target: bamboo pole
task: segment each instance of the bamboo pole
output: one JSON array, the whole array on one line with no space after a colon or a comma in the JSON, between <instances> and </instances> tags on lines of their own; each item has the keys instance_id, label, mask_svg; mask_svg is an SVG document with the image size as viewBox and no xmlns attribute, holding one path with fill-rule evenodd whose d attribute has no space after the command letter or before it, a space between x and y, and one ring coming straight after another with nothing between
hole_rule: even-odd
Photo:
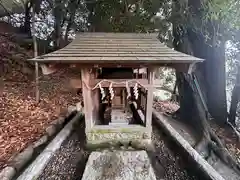
<instances>
[{"instance_id":1,"label":"bamboo pole","mask_svg":"<svg viewBox=\"0 0 240 180\"><path fill-rule=\"evenodd\" d=\"M36 35L35 22L35 6L33 2L32 9L32 13L31 11L32 19L32 36L33 40L34 52L34 57L37 57L38 56L37 43L35 33ZM36 102L38 103L40 101L39 84L39 67L38 62L35 62L35 80L36 80L35 84L36 82L35 87L36 85L35 89L36 87Z\"/></svg>"}]
</instances>

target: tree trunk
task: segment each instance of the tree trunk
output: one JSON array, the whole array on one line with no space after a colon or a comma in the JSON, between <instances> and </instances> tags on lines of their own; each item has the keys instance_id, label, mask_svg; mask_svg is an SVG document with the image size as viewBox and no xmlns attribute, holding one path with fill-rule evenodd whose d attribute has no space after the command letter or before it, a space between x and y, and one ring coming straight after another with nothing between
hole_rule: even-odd
<instances>
[{"instance_id":1,"label":"tree trunk","mask_svg":"<svg viewBox=\"0 0 240 180\"><path fill-rule=\"evenodd\" d=\"M74 22L74 20L77 8L78 8L80 1L80 0L76 1L72 1L70 5L72 7L68 8L70 9L70 14L71 12L70 16L66 30L65 37L65 39L64 37L66 43L68 40L68 33L70 30Z\"/></svg>"},{"instance_id":2,"label":"tree trunk","mask_svg":"<svg viewBox=\"0 0 240 180\"><path fill-rule=\"evenodd\" d=\"M58 49L60 46L61 30L61 25L62 15L61 13L62 9L61 11L62 4L61 6L62 1L60 0L56 0L55 2L55 6L53 10L53 14L55 19L54 28L55 33L54 34L54 49Z\"/></svg>"},{"instance_id":3,"label":"tree trunk","mask_svg":"<svg viewBox=\"0 0 240 180\"><path fill-rule=\"evenodd\" d=\"M226 123L227 117L227 112L226 91L225 62L225 48L223 43L221 43L220 47L214 47L209 45L205 42L201 42L200 38L196 38L192 33L196 33L192 31L190 36L190 40L193 48L194 56L205 59L205 61L199 66L198 71L198 75L199 79L202 79L200 83L203 88L205 96L208 109L211 115L217 123L222 125ZM198 41L195 40L198 39Z\"/></svg>"},{"instance_id":4,"label":"tree trunk","mask_svg":"<svg viewBox=\"0 0 240 180\"><path fill-rule=\"evenodd\" d=\"M198 92L196 86L194 82L194 76L181 73L178 73L180 81L179 87L181 96L181 105L180 112L181 118L185 118L184 120L187 124L192 126L195 130L196 134L198 138L198 142L195 144L194 148L207 160L212 157L212 152L223 162L238 173L240 173L240 166L236 161L229 153L226 149L224 145L217 136L212 130L208 122L209 120Z\"/></svg>"},{"instance_id":5,"label":"tree trunk","mask_svg":"<svg viewBox=\"0 0 240 180\"><path fill-rule=\"evenodd\" d=\"M236 82L232 92L231 103L230 109L229 112L229 121L232 125L236 126L236 121L235 121L237 114L237 109L239 101L240 85L240 65L238 65L238 70L236 78Z\"/></svg>"},{"instance_id":6,"label":"tree trunk","mask_svg":"<svg viewBox=\"0 0 240 180\"><path fill-rule=\"evenodd\" d=\"M176 79L174 86L171 97L171 101L174 101L179 103L179 98L177 94L177 90L178 82ZM175 75L177 75L176 72Z\"/></svg>"},{"instance_id":7,"label":"tree trunk","mask_svg":"<svg viewBox=\"0 0 240 180\"><path fill-rule=\"evenodd\" d=\"M205 119L205 111L203 107L198 105L201 104L201 101L195 102L195 99L193 95L194 92L192 87L194 86L192 80L193 76L191 75L185 74L181 72L176 72L177 84L178 91L179 95L180 104L180 108L178 111L180 118L180 120L191 126L195 129L196 133L199 137L199 142L204 136L209 137L206 126ZM173 45L175 49L175 50L189 54L192 54L191 44L188 40L188 36L187 35L181 27L177 26L173 26L173 34L174 38Z\"/></svg>"},{"instance_id":8,"label":"tree trunk","mask_svg":"<svg viewBox=\"0 0 240 180\"><path fill-rule=\"evenodd\" d=\"M94 15L95 8L97 4L97 0L96 2L88 3L87 2L86 6L89 12L88 19L89 25L91 25L87 28L89 28L89 32L95 32L96 27L95 27L97 23L95 19L95 13Z\"/></svg>"},{"instance_id":9,"label":"tree trunk","mask_svg":"<svg viewBox=\"0 0 240 180\"><path fill-rule=\"evenodd\" d=\"M25 7L25 12L24 27L24 33L27 33L30 37L31 35L31 26L30 28L31 21L30 23L31 18L30 14L30 10L32 6L32 5L31 1L27 1L29 2L26 2Z\"/></svg>"},{"instance_id":10,"label":"tree trunk","mask_svg":"<svg viewBox=\"0 0 240 180\"><path fill-rule=\"evenodd\" d=\"M225 52L225 41L220 42L220 44L216 44L216 32L215 28L219 26L219 22L209 22L204 25L208 27L202 30L208 32L209 40L206 40L206 35L202 35L204 34L196 29L196 27L188 27L187 30L189 40L191 44L194 56L205 59L205 61L199 66L197 74L199 80L203 91L206 98L205 100L207 104L209 112L213 118L218 124L222 125L227 122L227 112L226 89ZM196 24L202 25L202 17L201 6L201 0L189 0L189 8L191 12L195 15L193 19L197 22Z\"/></svg>"},{"instance_id":11,"label":"tree trunk","mask_svg":"<svg viewBox=\"0 0 240 180\"><path fill-rule=\"evenodd\" d=\"M207 160L208 158L212 158L211 154L212 152L227 165L234 169L238 174L240 169L238 163L234 160L216 135L215 135L210 126L209 123L208 109L205 108L203 100L199 93L199 88L196 84L196 76L177 72L178 89L180 97L180 109L177 111L180 112L180 118L181 120L194 128L196 133L198 136L198 142L196 143L194 148ZM212 57L208 54L210 54L210 50L213 50L215 60L216 60L218 56L215 53L219 52L215 50L206 45L204 39L192 30L184 31L180 26L173 25L173 32L174 40L173 44L176 50L186 53L191 54L191 51L196 54L197 46L200 52L199 55L204 55L205 52L209 55L206 57ZM202 64L200 68L196 71L197 78L203 80L209 77L204 75L206 72L210 73L209 70L214 67L209 68L206 67L217 63L215 62L211 64ZM207 84L205 94L208 94L208 88L210 87L214 89L213 85L216 80L214 81L202 81L200 85L204 85ZM224 68L219 68L221 69L216 71L219 72ZM216 106L220 109L223 107ZM208 84L206 83L210 82L213 84ZM221 51L220 55L224 54ZM216 79L216 74L213 73ZM212 61L209 59L205 61ZM175 3L179 3L176 0ZM223 101L224 98L220 100ZM225 74L225 70L223 73ZM220 85L216 86L219 87Z\"/></svg>"}]
</instances>

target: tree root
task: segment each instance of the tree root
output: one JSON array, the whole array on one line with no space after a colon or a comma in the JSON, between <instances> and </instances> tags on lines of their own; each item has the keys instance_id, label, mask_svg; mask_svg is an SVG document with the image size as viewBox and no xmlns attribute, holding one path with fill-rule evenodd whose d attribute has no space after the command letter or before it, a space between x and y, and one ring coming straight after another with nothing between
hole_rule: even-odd
<instances>
[{"instance_id":1,"label":"tree root","mask_svg":"<svg viewBox=\"0 0 240 180\"><path fill-rule=\"evenodd\" d=\"M210 133L212 141L209 142L209 146L220 159L227 165L232 168L238 173L240 174L240 166L238 162L231 156L229 152L218 137L217 136L217 135L210 130Z\"/></svg>"},{"instance_id":2,"label":"tree root","mask_svg":"<svg viewBox=\"0 0 240 180\"><path fill-rule=\"evenodd\" d=\"M228 120L227 122L228 124L233 130L237 136L238 137L238 141L240 141L240 132L236 129L238 128L235 128Z\"/></svg>"},{"instance_id":3,"label":"tree root","mask_svg":"<svg viewBox=\"0 0 240 180\"><path fill-rule=\"evenodd\" d=\"M180 107L179 109L171 114L171 117L174 119L179 119L180 113Z\"/></svg>"},{"instance_id":4,"label":"tree root","mask_svg":"<svg viewBox=\"0 0 240 180\"><path fill-rule=\"evenodd\" d=\"M211 151L209 151L208 145L209 141L205 138L202 138L200 141L195 144L194 149L206 160L210 157L211 153Z\"/></svg>"},{"instance_id":5,"label":"tree root","mask_svg":"<svg viewBox=\"0 0 240 180\"><path fill-rule=\"evenodd\" d=\"M212 130L209 131L211 139L204 137L194 146L194 148L205 160L209 160L207 159L212 158L213 154L211 153L213 153L224 163L235 171L239 174L240 174L240 166L236 160L231 156L229 152L225 147L221 141L213 131L212 133Z\"/></svg>"},{"instance_id":6,"label":"tree root","mask_svg":"<svg viewBox=\"0 0 240 180\"><path fill-rule=\"evenodd\" d=\"M225 147L225 146L218 137L212 130L209 123L210 117L207 108L206 110L197 90L191 78L186 78L186 76L180 74L179 77L182 82L179 87L179 91L182 96L180 103L180 109L174 114L176 115L180 114L180 119L186 123L192 126L199 135L201 137L197 144L193 147L207 160L215 160L216 157L223 162L227 166L231 168L238 174L240 174L240 166L236 160L231 156L229 152Z\"/></svg>"}]
</instances>

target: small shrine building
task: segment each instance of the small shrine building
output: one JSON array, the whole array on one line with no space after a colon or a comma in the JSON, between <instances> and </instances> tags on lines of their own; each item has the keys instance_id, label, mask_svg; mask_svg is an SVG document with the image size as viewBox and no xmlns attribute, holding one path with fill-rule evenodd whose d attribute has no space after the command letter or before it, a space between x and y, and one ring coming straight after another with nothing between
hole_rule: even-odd
<instances>
[{"instance_id":1,"label":"small shrine building","mask_svg":"<svg viewBox=\"0 0 240 180\"><path fill-rule=\"evenodd\" d=\"M54 52L31 59L31 61L35 61L47 67L54 65L75 68L79 70L79 82L75 83L76 87L82 89L85 119L87 143L92 144L126 142L147 143L151 142L153 93L155 88L161 88L161 86L155 82L155 75L156 69L162 66L166 66L174 68L180 72L191 73L195 64L204 60L173 50L166 46L159 41L156 34L130 33L79 33L71 43L65 47Z\"/></svg>"}]
</instances>

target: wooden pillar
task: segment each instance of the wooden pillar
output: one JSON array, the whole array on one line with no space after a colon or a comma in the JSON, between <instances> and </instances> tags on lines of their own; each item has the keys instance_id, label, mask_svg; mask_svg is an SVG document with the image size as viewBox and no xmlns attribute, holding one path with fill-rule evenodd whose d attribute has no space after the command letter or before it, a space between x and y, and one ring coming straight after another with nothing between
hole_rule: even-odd
<instances>
[{"instance_id":1,"label":"wooden pillar","mask_svg":"<svg viewBox=\"0 0 240 180\"><path fill-rule=\"evenodd\" d=\"M141 88L141 106L145 113L146 109L145 110L146 107L146 95L143 93L146 93L144 88Z\"/></svg>"},{"instance_id":2,"label":"wooden pillar","mask_svg":"<svg viewBox=\"0 0 240 180\"><path fill-rule=\"evenodd\" d=\"M136 75L136 79L140 78L139 77L139 69L138 67Z\"/></svg>"},{"instance_id":3,"label":"wooden pillar","mask_svg":"<svg viewBox=\"0 0 240 180\"><path fill-rule=\"evenodd\" d=\"M146 115L146 121L145 119L146 123L146 127L150 129L148 130L151 131L152 129L152 111L153 107L152 109L153 103L153 84L155 75L154 68L150 67L148 70L148 82L150 86L149 87L147 91L147 98Z\"/></svg>"},{"instance_id":4,"label":"wooden pillar","mask_svg":"<svg viewBox=\"0 0 240 180\"><path fill-rule=\"evenodd\" d=\"M123 108L125 109L127 107L126 102L126 96L125 89L123 89L122 92L122 100Z\"/></svg>"},{"instance_id":5,"label":"wooden pillar","mask_svg":"<svg viewBox=\"0 0 240 180\"><path fill-rule=\"evenodd\" d=\"M143 108L144 106L143 110L144 108L144 112L145 122L144 120L145 127L146 125L146 119L147 105L147 92L149 92L145 89L142 91L144 92L143 101Z\"/></svg>"},{"instance_id":6,"label":"wooden pillar","mask_svg":"<svg viewBox=\"0 0 240 180\"><path fill-rule=\"evenodd\" d=\"M93 103L92 90L87 87L90 86L91 79L91 75L90 70L91 69L85 68L81 70L82 88L82 90L84 105L85 123L86 127L86 132L90 130L93 126Z\"/></svg>"},{"instance_id":7,"label":"wooden pillar","mask_svg":"<svg viewBox=\"0 0 240 180\"><path fill-rule=\"evenodd\" d=\"M92 118L93 122L93 126L95 124L100 124L99 113L100 97L99 93L99 89L98 88L96 89L91 92L92 94L92 98L93 102L92 100L93 110L93 115L92 113L93 120Z\"/></svg>"}]
</instances>

